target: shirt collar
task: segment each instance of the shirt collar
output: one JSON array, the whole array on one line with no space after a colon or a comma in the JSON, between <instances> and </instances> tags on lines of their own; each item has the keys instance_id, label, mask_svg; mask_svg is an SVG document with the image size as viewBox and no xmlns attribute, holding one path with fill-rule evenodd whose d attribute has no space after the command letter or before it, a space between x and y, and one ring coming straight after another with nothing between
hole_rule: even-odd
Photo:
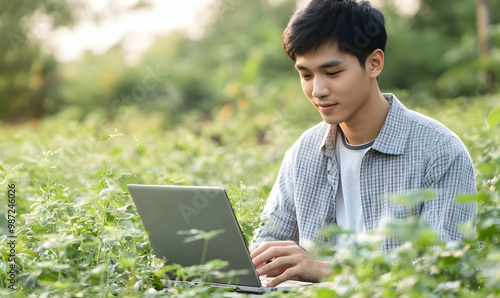
<instances>
[{"instance_id":1,"label":"shirt collar","mask_svg":"<svg viewBox=\"0 0 500 298\"><path fill-rule=\"evenodd\" d=\"M409 133L409 126L407 123L409 120L408 115L408 111L398 99L392 94L388 93L382 96L391 103L391 107L381 130L372 147L373 149L386 154L400 155L404 153L406 145L406 141Z\"/></svg>"},{"instance_id":2,"label":"shirt collar","mask_svg":"<svg viewBox=\"0 0 500 298\"><path fill-rule=\"evenodd\" d=\"M335 154L336 143L337 139L336 137L337 135L338 125L333 125L327 124L326 126L327 128L324 135L319 147L319 148L325 155L331 157L329 158L333 158Z\"/></svg>"},{"instance_id":3,"label":"shirt collar","mask_svg":"<svg viewBox=\"0 0 500 298\"><path fill-rule=\"evenodd\" d=\"M398 155L403 154L405 147L407 137L409 132L406 123L408 119L406 114L407 110L393 94L387 93L382 95L387 101L391 103L391 107L385 121L383 126L372 147L373 149L386 154L391 154ZM336 145L336 137L338 125L327 125L327 129L320 144L320 150L326 155L332 157L334 153L334 149Z\"/></svg>"}]
</instances>

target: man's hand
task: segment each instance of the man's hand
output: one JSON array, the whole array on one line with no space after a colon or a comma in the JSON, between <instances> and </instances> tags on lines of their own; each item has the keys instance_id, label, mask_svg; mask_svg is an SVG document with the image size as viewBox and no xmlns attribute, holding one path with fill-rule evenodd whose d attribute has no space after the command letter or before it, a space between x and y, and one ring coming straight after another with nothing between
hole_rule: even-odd
<instances>
[{"instance_id":1,"label":"man's hand","mask_svg":"<svg viewBox=\"0 0 500 298\"><path fill-rule=\"evenodd\" d=\"M274 241L263 243L255 250L250 254L258 275L265 275L276 278L267 284L269 288L291 279L304 281L317 282L324 278L328 277L332 272L328 267L331 263L318 261L314 259L302 248L292 241Z\"/></svg>"}]
</instances>

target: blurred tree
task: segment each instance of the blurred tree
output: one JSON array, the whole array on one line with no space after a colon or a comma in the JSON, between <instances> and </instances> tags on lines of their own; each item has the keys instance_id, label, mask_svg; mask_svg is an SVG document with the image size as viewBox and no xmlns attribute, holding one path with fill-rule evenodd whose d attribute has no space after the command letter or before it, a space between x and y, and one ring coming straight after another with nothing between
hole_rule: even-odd
<instances>
[{"instance_id":1,"label":"blurred tree","mask_svg":"<svg viewBox=\"0 0 500 298\"><path fill-rule=\"evenodd\" d=\"M0 118L11 121L42 117L66 106L77 106L86 114L97 108L105 110L109 118L133 103L146 111L164 111L169 123L175 122L184 111L196 111L204 115L229 117L241 110L254 116L263 111L274 111L278 105L309 118L311 114L304 109L306 102L301 93L297 75L282 49L281 40L282 32L296 7L296 0L271 1L267 0L214 0L215 16L199 39L193 41L180 31L157 39L135 67L124 65L120 44L101 56L88 53L80 60L61 67L52 55L42 49L43 42L35 32L42 26L49 31L61 26L70 26L78 20L88 3L81 1L46 0L42 1L0 1ZM430 98L437 96L442 98L481 94L488 91L488 85L481 74L484 69L500 75L500 1L490 1L488 14L490 19L489 34L491 45L488 58L479 59L476 25L484 18L477 18L475 2L468 0L444 1L422 0L420 10L413 16L401 15L391 6L382 7L387 15L389 40L386 50L386 66L380 80L383 90L407 89ZM141 8L142 0L131 9Z\"/></svg>"},{"instance_id":2,"label":"blurred tree","mask_svg":"<svg viewBox=\"0 0 500 298\"><path fill-rule=\"evenodd\" d=\"M0 111L0 119L11 121L20 121L33 118L41 118L47 113L56 111L62 100L59 90L60 84L59 64L51 52L44 49L43 35L49 33L59 27L74 25L79 18L84 15L98 21L100 17L99 13L91 13L88 9L88 3L84 1L45 0L39 1L32 0L30 1L0 1L0 103L2 107ZM137 0L135 5L131 9L142 8L149 4L144 0ZM37 33L41 31L45 32L41 35ZM113 5L112 0L109 4Z\"/></svg>"},{"instance_id":3,"label":"blurred tree","mask_svg":"<svg viewBox=\"0 0 500 298\"><path fill-rule=\"evenodd\" d=\"M420 94L415 97L436 97L445 98L463 96L473 96L488 92L488 85L483 78L481 69L491 69L491 65L496 63L493 56L487 61L480 61L477 43L477 28L476 3L469 0L444 1L426 0L421 0L420 10L413 16L402 16L396 13L394 8L384 7L388 14L388 26L387 65L381 78L382 86L391 88L412 90L411 94ZM492 1L490 5L489 14L492 24L500 22L500 1Z\"/></svg>"},{"instance_id":4,"label":"blurred tree","mask_svg":"<svg viewBox=\"0 0 500 298\"><path fill-rule=\"evenodd\" d=\"M0 111L0 119L14 120L22 118L43 116L50 105L54 105L57 98L56 91L57 81L57 63L51 55L43 53L40 49L40 44L33 32L34 27L41 25L36 22L43 22L45 26L55 27L68 25L74 23L74 15L66 1L0 1L0 103L2 107Z\"/></svg>"},{"instance_id":5,"label":"blurred tree","mask_svg":"<svg viewBox=\"0 0 500 298\"><path fill-rule=\"evenodd\" d=\"M478 34L479 56L481 60L486 61L490 60L491 56L491 42L488 28L490 24L489 9L488 0L476 0L477 22ZM495 90L495 75L492 69L488 67L484 72L488 89L492 94Z\"/></svg>"},{"instance_id":6,"label":"blurred tree","mask_svg":"<svg viewBox=\"0 0 500 298\"><path fill-rule=\"evenodd\" d=\"M144 110L163 110L172 123L185 111L196 111L208 116L226 106L225 111L236 111L241 106L254 111L275 106L275 102L270 102L259 93L268 84L282 85L281 82L290 78L297 79L291 63L282 50L281 39L282 32L295 8L295 1L289 0L272 5L266 0L245 1L241 0L216 0L213 5L214 19L207 25L201 39L193 40L178 32L157 38L155 42L145 53L137 66L127 68L117 76L116 83L111 93L112 97L105 101L109 104L116 103L113 108L137 103ZM143 91L144 98L134 98L134 94ZM233 109L227 108L228 103Z\"/></svg>"},{"instance_id":7,"label":"blurred tree","mask_svg":"<svg viewBox=\"0 0 500 298\"><path fill-rule=\"evenodd\" d=\"M292 63L283 52L281 41L282 32L296 8L296 0L271 1L267 0L214 0L215 16L205 29L204 34L195 40L189 38L181 31L157 38L155 42L143 55L137 65L127 66L124 62L120 44L100 56L88 52L80 61L67 64L57 73L58 65L55 61L33 62L32 57L47 57L36 46L28 56L26 66L29 72L14 71L22 87L15 97L20 103L10 103L7 110L18 109L17 115L24 111L29 117L40 117L45 111L55 111L55 103L61 106L77 106L86 114L100 108L111 118L133 104L144 111L163 111L167 123L176 123L185 112L193 111L205 119L218 117L226 119L242 110L251 117L269 118L258 116L262 111L270 115L278 110L289 115L313 119L314 109L306 109L307 102L300 89L299 80ZM480 71L486 67L500 71L500 53L493 47L490 62L478 61L475 3L469 0L457 0L453 2L422 0L420 10L414 15L400 15L392 6L383 7L387 17L389 38L386 50L386 66L381 78L381 85L384 90L408 89L413 94L433 99L437 96L444 98L488 92ZM500 45L500 26L494 27L500 20L500 1L490 2L491 32L492 45ZM30 112L25 107L35 107L25 96L34 94L30 88L39 90L39 96L37 108L38 114ZM64 84L56 88L60 72L64 75ZM4 86L6 73L0 77L0 87ZM44 84L53 88L40 88Z\"/></svg>"}]
</instances>

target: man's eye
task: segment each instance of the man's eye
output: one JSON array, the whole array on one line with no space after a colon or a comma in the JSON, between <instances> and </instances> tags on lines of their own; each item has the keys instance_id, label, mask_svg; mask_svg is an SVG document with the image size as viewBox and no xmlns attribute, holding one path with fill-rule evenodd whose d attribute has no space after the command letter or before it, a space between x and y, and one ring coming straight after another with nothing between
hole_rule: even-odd
<instances>
[{"instance_id":1,"label":"man's eye","mask_svg":"<svg viewBox=\"0 0 500 298\"><path fill-rule=\"evenodd\" d=\"M303 74L305 75L301 75L302 78L306 80L311 78L313 76L309 75L307 75Z\"/></svg>"},{"instance_id":2,"label":"man's eye","mask_svg":"<svg viewBox=\"0 0 500 298\"><path fill-rule=\"evenodd\" d=\"M326 74L329 76L335 76L339 74L341 72L327 72Z\"/></svg>"}]
</instances>

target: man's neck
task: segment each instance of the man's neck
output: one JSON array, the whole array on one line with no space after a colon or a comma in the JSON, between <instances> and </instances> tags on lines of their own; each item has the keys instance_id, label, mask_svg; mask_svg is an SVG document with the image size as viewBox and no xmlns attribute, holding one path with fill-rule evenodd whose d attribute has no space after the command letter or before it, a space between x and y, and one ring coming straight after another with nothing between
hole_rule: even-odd
<instances>
[{"instance_id":1,"label":"man's neck","mask_svg":"<svg viewBox=\"0 0 500 298\"><path fill-rule=\"evenodd\" d=\"M349 143L352 145L359 145L367 143L377 138L381 130L391 106L391 104L385 99L379 90L358 112L355 118L339 124L342 130Z\"/></svg>"}]
</instances>

